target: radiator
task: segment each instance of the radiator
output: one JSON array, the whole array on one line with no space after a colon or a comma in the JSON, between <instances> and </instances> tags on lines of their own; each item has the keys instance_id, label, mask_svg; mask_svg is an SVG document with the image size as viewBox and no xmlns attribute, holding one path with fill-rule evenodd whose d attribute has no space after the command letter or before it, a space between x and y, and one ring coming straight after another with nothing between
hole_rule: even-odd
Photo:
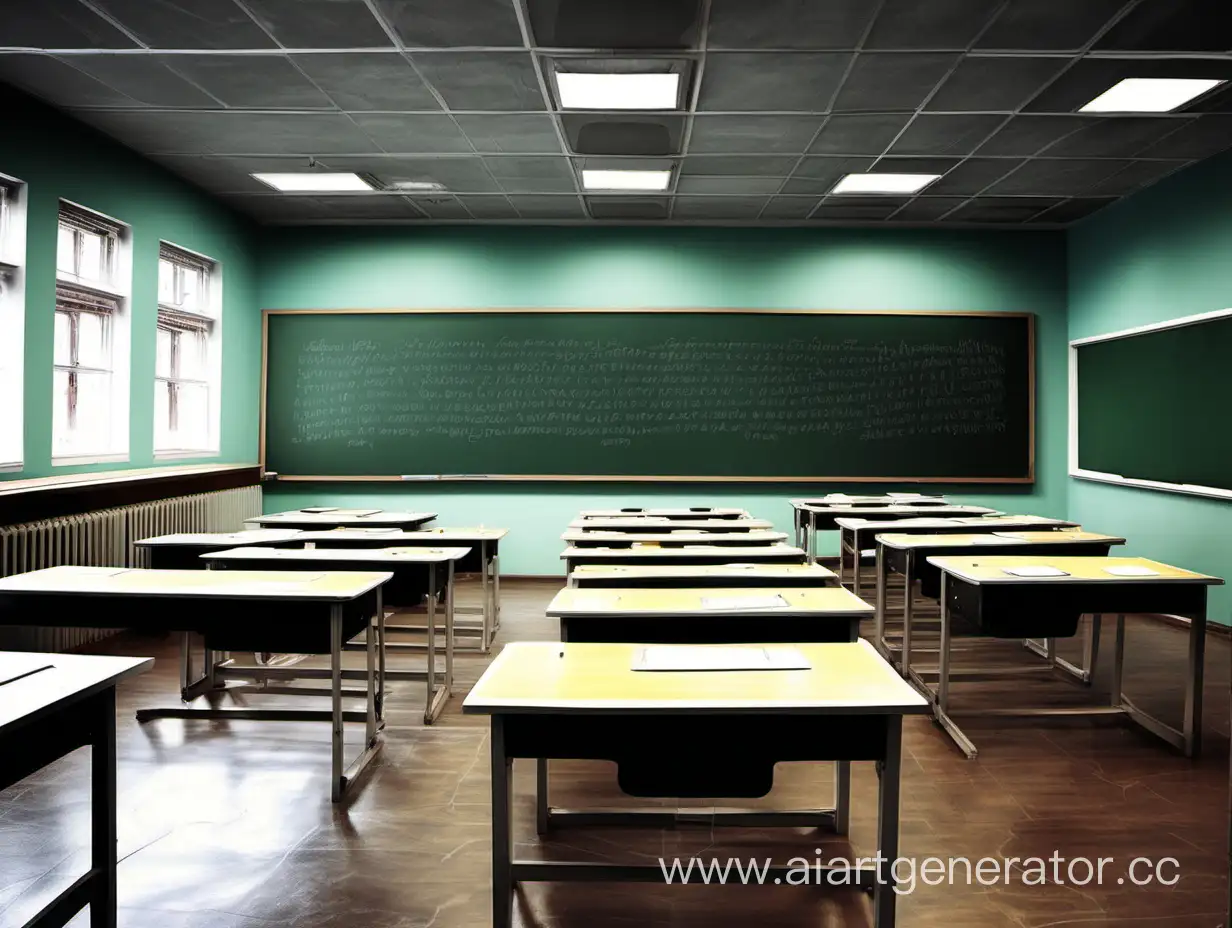
<instances>
[{"instance_id":1,"label":"radiator","mask_svg":"<svg viewBox=\"0 0 1232 928\"><path fill-rule=\"evenodd\" d=\"M63 564L128 567L148 566L149 551L136 548L132 542L146 537L177 532L235 531L243 528L243 521L261 513L261 489L255 486L174 498L17 525L0 526L0 577ZM64 651L111 634L116 630L97 629L0 627L0 649Z\"/></svg>"}]
</instances>

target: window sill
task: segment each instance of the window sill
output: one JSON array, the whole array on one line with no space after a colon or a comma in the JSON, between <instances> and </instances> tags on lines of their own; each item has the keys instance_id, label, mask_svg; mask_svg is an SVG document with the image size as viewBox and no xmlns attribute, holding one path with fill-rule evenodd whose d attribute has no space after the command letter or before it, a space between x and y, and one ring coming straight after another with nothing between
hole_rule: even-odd
<instances>
[{"instance_id":1,"label":"window sill","mask_svg":"<svg viewBox=\"0 0 1232 928\"><path fill-rule=\"evenodd\" d=\"M0 463L0 473L21 472L24 468L24 462L13 462L9 463Z\"/></svg>"},{"instance_id":2,"label":"window sill","mask_svg":"<svg viewBox=\"0 0 1232 928\"><path fill-rule=\"evenodd\" d=\"M128 462L130 456L124 452L116 454L95 454L65 455L52 458L51 463L53 467L99 464L105 463Z\"/></svg>"},{"instance_id":3,"label":"window sill","mask_svg":"<svg viewBox=\"0 0 1232 928\"><path fill-rule=\"evenodd\" d=\"M173 460L197 458L216 458L220 456L219 450L216 449L212 450L179 450L155 451L153 455L155 460Z\"/></svg>"}]
</instances>

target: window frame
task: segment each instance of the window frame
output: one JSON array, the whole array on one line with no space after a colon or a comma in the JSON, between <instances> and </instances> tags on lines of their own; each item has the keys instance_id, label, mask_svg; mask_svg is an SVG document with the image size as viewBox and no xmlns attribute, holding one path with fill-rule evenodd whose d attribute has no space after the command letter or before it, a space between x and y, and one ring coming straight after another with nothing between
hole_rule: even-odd
<instances>
[{"instance_id":1,"label":"window frame","mask_svg":"<svg viewBox=\"0 0 1232 928\"><path fill-rule=\"evenodd\" d=\"M0 342L0 390L6 398L3 414L5 435L0 437L0 472L19 472L25 468L24 403L25 392L24 368L26 225L26 185L19 179L0 172L0 324L6 336Z\"/></svg>"}]
</instances>

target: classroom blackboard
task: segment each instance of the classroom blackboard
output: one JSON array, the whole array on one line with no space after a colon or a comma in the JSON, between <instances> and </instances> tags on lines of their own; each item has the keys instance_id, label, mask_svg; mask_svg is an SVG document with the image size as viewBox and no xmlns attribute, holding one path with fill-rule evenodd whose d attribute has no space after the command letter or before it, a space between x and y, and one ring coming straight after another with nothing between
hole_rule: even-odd
<instances>
[{"instance_id":1,"label":"classroom blackboard","mask_svg":"<svg viewBox=\"0 0 1232 928\"><path fill-rule=\"evenodd\" d=\"M1077 464L1079 470L1132 479L1232 490L1232 431L1226 424L1232 399L1232 315L1222 314L1182 320L1161 327L1101 340L1081 340L1074 343L1072 363L1076 364Z\"/></svg>"},{"instance_id":2,"label":"classroom blackboard","mask_svg":"<svg viewBox=\"0 0 1232 928\"><path fill-rule=\"evenodd\" d=\"M292 311L266 310L262 452L264 466L282 479L482 475L512 479L887 480L1030 482L1033 478L1033 315L1022 314L725 311Z\"/></svg>"}]
</instances>

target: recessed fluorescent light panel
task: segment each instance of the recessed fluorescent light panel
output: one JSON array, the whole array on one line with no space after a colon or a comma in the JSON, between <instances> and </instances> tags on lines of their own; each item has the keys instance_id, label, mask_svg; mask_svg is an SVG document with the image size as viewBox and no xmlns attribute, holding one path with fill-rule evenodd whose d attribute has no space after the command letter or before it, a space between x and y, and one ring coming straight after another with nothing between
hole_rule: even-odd
<instances>
[{"instance_id":1,"label":"recessed fluorescent light panel","mask_svg":"<svg viewBox=\"0 0 1232 928\"><path fill-rule=\"evenodd\" d=\"M848 174L832 189L831 194L914 194L939 178L939 174L871 173L863 174Z\"/></svg>"},{"instance_id":2,"label":"recessed fluorescent light panel","mask_svg":"<svg viewBox=\"0 0 1232 928\"><path fill-rule=\"evenodd\" d=\"M411 180L409 181L399 181L389 185L394 189L402 191L425 192L439 192L445 189L444 184L432 181L419 181Z\"/></svg>"},{"instance_id":3,"label":"recessed fluorescent light panel","mask_svg":"<svg viewBox=\"0 0 1232 928\"><path fill-rule=\"evenodd\" d=\"M583 186L588 190L619 190L660 191L666 190L670 182L671 170L598 170L582 169Z\"/></svg>"},{"instance_id":4,"label":"recessed fluorescent light panel","mask_svg":"<svg viewBox=\"0 0 1232 928\"><path fill-rule=\"evenodd\" d=\"M1170 112L1225 82L1213 79L1148 78L1126 78L1081 108L1078 112L1153 113Z\"/></svg>"},{"instance_id":5,"label":"recessed fluorescent light panel","mask_svg":"<svg viewBox=\"0 0 1232 928\"><path fill-rule=\"evenodd\" d=\"M678 108L680 73L593 73L557 72L556 77L561 106L565 109L622 110L672 110Z\"/></svg>"},{"instance_id":6,"label":"recessed fluorescent light panel","mask_svg":"<svg viewBox=\"0 0 1232 928\"><path fill-rule=\"evenodd\" d=\"M355 192L370 191L374 188L356 173L299 172L301 173L255 173L250 176L281 192Z\"/></svg>"}]
</instances>

